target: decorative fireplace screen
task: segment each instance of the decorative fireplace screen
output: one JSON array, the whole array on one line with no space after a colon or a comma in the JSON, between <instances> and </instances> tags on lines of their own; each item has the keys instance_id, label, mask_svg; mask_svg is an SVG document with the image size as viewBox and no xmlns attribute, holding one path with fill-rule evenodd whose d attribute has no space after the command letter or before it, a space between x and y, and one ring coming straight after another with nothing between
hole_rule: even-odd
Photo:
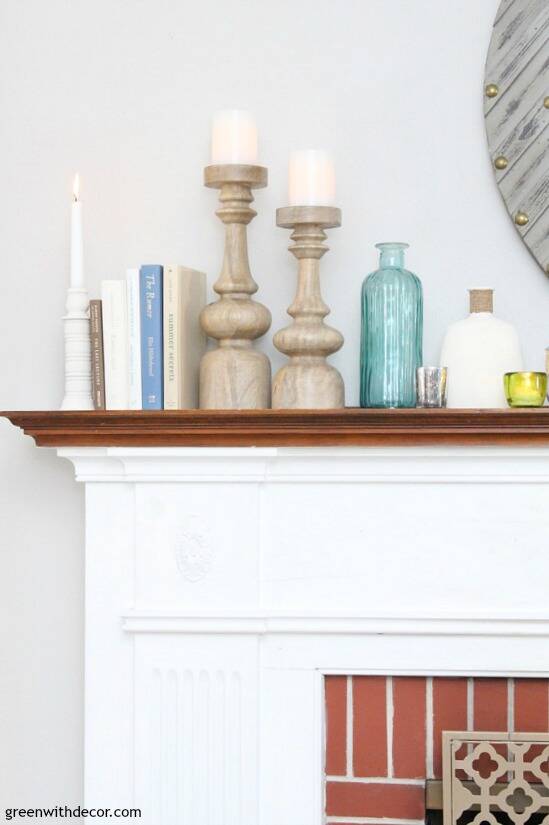
<instances>
[{"instance_id":1,"label":"decorative fireplace screen","mask_svg":"<svg viewBox=\"0 0 549 825\"><path fill-rule=\"evenodd\" d=\"M517 825L531 825L549 822L549 735L541 733L452 732L443 733L443 779L444 825L484 824L513 823Z\"/></svg>"}]
</instances>

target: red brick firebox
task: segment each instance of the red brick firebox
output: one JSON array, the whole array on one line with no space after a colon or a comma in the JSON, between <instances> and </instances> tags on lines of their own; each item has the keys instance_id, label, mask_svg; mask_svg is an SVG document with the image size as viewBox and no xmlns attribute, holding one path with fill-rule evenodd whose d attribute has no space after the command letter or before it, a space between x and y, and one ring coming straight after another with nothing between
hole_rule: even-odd
<instances>
[{"instance_id":1,"label":"red brick firebox","mask_svg":"<svg viewBox=\"0 0 549 825\"><path fill-rule=\"evenodd\" d=\"M534 679L355 676L328 676L325 682L326 716L326 822L335 825L358 823L397 825L423 823L425 815L425 779L440 779L442 772L441 735L442 730L463 730L549 732L549 680Z\"/></svg>"}]
</instances>

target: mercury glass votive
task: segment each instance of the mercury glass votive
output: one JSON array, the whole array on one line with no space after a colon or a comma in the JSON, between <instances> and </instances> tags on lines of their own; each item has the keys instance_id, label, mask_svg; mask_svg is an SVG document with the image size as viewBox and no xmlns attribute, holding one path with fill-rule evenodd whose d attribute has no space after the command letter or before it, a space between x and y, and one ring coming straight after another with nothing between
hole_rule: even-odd
<instances>
[{"instance_id":1,"label":"mercury glass votive","mask_svg":"<svg viewBox=\"0 0 549 825\"><path fill-rule=\"evenodd\" d=\"M510 407L539 407L543 406L547 392L547 374L543 372L511 372L504 374L504 389L507 401Z\"/></svg>"},{"instance_id":2,"label":"mercury glass votive","mask_svg":"<svg viewBox=\"0 0 549 825\"><path fill-rule=\"evenodd\" d=\"M417 397L416 406L423 408L442 408L446 406L447 400L447 367L442 367L423 366L416 369L416 389Z\"/></svg>"}]
</instances>

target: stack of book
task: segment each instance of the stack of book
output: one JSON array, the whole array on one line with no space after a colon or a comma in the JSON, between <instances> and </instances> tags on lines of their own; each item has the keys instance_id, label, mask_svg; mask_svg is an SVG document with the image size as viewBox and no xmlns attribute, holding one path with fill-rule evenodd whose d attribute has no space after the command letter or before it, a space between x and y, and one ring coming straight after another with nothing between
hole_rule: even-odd
<instances>
[{"instance_id":1,"label":"stack of book","mask_svg":"<svg viewBox=\"0 0 549 825\"><path fill-rule=\"evenodd\" d=\"M206 302L206 279L204 273L176 265L145 265L137 269L128 269L125 280L104 280L101 285L101 300L90 300L90 320L92 363L92 388L95 409L139 409L150 410L194 408L198 406L198 379L199 363L207 342L199 324L199 315Z\"/></svg>"}]
</instances>

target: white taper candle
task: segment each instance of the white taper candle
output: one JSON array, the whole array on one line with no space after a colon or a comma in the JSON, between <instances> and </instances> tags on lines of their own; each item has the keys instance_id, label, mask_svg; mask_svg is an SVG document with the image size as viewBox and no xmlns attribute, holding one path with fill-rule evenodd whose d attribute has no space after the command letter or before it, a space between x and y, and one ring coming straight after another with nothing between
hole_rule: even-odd
<instances>
[{"instance_id":1,"label":"white taper candle","mask_svg":"<svg viewBox=\"0 0 549 825\"><path fill-rule=\"evenodd\" d=\"M73 199L71 207L71 227L70 250L70 286L73 288L82 288L84 285L84 267L83 244L82 211L82 204L79 198L79 176L77 173L74 178L73 189Z\"/></svg>"}]
</instances>

